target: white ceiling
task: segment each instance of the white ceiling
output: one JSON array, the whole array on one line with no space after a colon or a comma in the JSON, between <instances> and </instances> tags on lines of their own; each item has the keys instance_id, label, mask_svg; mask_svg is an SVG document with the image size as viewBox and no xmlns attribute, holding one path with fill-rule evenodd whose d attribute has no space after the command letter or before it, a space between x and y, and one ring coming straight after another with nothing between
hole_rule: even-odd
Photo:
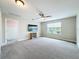
<instances>
[{"instance_id":1,"label":"white ceiling","mask_svg":"<svg viewBox=\"0 0 79 59\"><path fill-rule=\"evenodd\" d=\"M0 0L0 7L4 13L11 15L12 14L13 15L17 15L17 16L28 20L29 18L29 20L39 18L38 11L37 13L36 8L42 11L43 11L43 13L47 15L51 15L53 17L46 19L46 21L51 20L58 19L66 17L75 16L77 12L79 9L79 0L24 0L25 4L24 7L18 7L15 2L15 0Z\"/></svg>"}]
</instances>

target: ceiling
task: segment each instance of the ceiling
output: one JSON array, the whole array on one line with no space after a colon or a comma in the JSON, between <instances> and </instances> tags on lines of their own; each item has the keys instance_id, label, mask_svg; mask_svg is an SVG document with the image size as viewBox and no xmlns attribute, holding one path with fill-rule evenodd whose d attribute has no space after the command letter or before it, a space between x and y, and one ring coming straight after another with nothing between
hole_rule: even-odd
<instances>
[{"instance_id":1,"label":"ceiling","mask_svg":"<svg viewBox=\"0 0 79 59\"><path fill-rule=\"evenodd\" d=\"M43 13L47 15L51 15L53 17L50 18L48 18L44 21L47 21L57 19L68 17L73 16L77 15L76 14L79 9L79 0L23 0L25 3L24 7L20 7L16 5L15 0L0 0L0 8L1 8L3 13L10 15L18 15L16 16L27 20L29 19L30 20L35 19L39 20L37 18L41 17L39 16L37 11L35 10L38 9L42 11L43 11Z\"/></svg>"}]
</instances>

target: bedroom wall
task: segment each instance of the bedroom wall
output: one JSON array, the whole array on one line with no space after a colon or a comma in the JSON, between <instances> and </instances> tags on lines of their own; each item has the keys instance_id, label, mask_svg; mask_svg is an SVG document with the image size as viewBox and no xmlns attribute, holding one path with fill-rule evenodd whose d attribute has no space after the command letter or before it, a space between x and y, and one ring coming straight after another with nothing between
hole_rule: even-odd
<instances>
[{"instance_id":1,"label":"bedroom wall","mask_svg":"<svg viewBox=\"0 0 79 59\"><path fill-rule=\"evenodd\" d=\"M76 38L77 36L77 44L79 48L79 14L77 14L77 19L76 23L77 27L76 25L76 33L77 31L76 35L77 34Z\"/></svg>"},{"instance_id":2,"label":"bedroom wall","mask_svg":"<svg viewBox=\"0 0 79 59\"><path fill-rule=\"evenodd\" d=\"M7 39L5 38L10 36L10 38L13 33L9 34L11 35L6 36L6 27L7 29L6 24L6 20L9 19L13 19L17 20L18 19L10 15L7 15L2 12L2 45L3 45L7 44Z\"/></svg>"},{"instance_id":3,"label":"bedroom wall","mask_svg":"<svg viewBox=\"0 0 79 59\"><path fill-rule=\"evenodd\" d=\"M28 24L31 24L38 25L38 30L37 35L39 38L40 34L40 23L32 20L19 20L19 39L28 39L29 35L28 28Z\"/></svg>"},{"instance_id":4,"label":"bedroom wall","mask_svg":"<svg viewBox=\"0 0 79 59\"><path fill-rule=\"evenodd\" d=\"M2 32L3 36L3 41L2 39L3 43L4 44L8 43L7 42L5 38L5 20L8 19L13 19L18 21L18 32L17 39L15 39L19 41L23 40L28 39L28 33L27 28L28 24L34 24L38 25L38 32L37 33L39 38L40 34L40 23L36 21L23 19L19 17L11 15L7 15L4 13L2 13L2 25L3 29L2 27L3 33ZM12 35L7 35L10 36Z\"/></svg>"},{"instance_id":5,"label":"bedroom wall","mask_svg":"<svg viewBox=\"0 0 79 59\"><path fill-rule=\"evenodd\" d=\"M74 16L75 17L71 17L57 20L50 21L41 23L41 36L53 38L58 39L65 40L69 41L76 42L76 17ZM61 27L62 25L62 34L61 35L57 35L53 34L52 35L47 33L47 29L46 31L47 27L46 28L47 23L53 23L54 22L61 22L62 23Z\"/></svg>"},{"instance_id":6,"label":"bedroom wall","mask_svg":"<svg viewBox=\"0 0 79 59\"><path fill-rule=\"evenodd\" d=\"M1 13L1 9L0 11L0 46L2 43L2 20Z\"/></svg>"}]
</instances>

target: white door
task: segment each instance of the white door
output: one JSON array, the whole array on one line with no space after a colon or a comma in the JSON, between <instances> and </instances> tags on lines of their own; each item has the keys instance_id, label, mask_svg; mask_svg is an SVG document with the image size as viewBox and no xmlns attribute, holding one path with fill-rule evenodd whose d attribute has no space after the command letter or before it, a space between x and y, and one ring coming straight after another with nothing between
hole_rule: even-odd
<instances>
[{"instance_id":1,"label":"white door","mask_svg":"<svg viewBox=\"0 0 79 59\"><path fill-rule=\"evenodd\" d=\"M7 43L15 42L17 40L18 34L18 21L14 19L8 18L6 18L5 21L5 38L7 41Z\"/></svg>"}]
</instances>

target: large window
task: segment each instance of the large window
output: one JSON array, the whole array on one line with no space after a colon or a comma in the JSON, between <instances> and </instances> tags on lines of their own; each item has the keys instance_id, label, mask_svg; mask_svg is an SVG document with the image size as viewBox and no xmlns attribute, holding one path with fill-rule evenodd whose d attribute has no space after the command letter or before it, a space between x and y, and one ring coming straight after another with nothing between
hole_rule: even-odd
<instances>
[{"instance_id":1,"label":"large window","mask_svg":"<svg viewBox=\"0 0 79 59\"><path fill-rule=\"evenodd\" d=\"M57 22L55 23L48 23L47 26L47 33L52 34L61 34L61 22Z\"/></svg>"}]
</instances>

